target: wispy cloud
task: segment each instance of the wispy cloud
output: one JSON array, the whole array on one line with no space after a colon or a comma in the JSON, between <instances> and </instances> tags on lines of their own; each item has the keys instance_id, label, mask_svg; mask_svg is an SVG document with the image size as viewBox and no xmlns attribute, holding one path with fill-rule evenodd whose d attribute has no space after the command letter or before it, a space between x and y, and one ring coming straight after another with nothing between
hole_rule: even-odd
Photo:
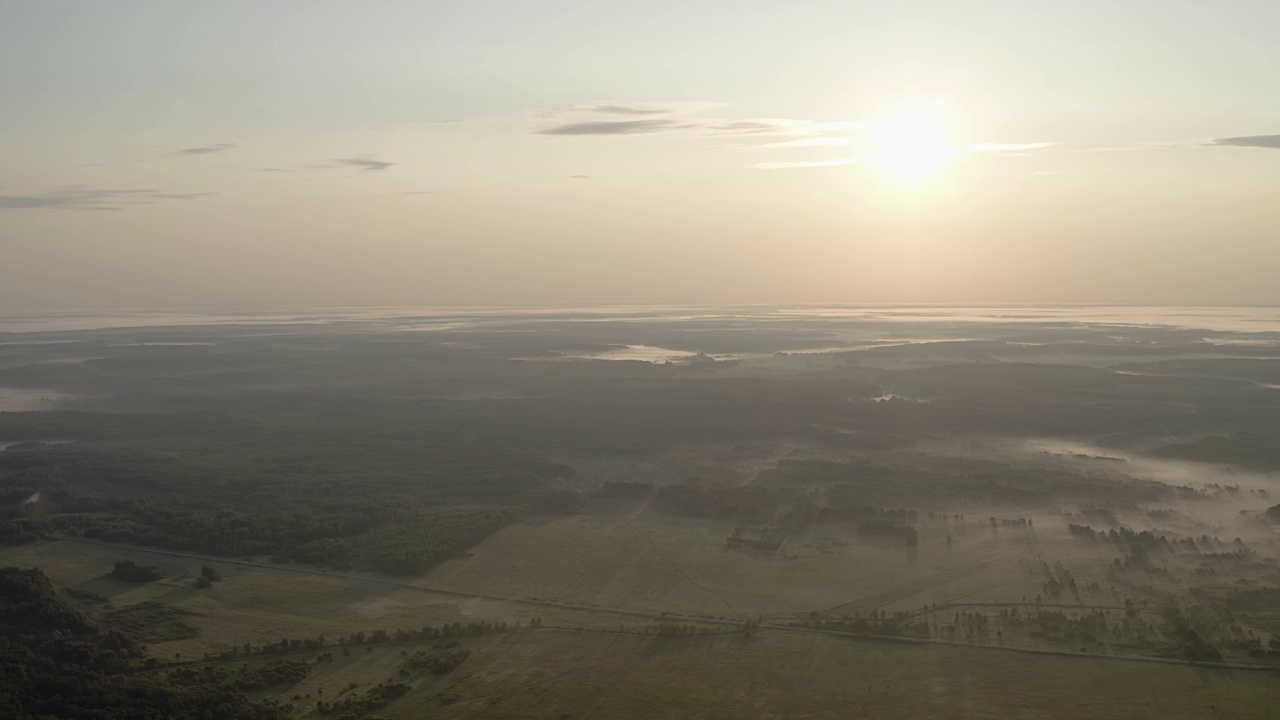
<instances>
[{"instance_id":1,"label":"wispy cloud","mask_svg":"<svg viewBox=\"0 0 1280 720\"><path fill-rule=\"evenodd\" d=\"M1235 136L1208 139L1203 138L1174 141L1134 142L1127 145L1073 148L1077 152L1125 152L1188 149L1210 147L1227 147L1273 149L1280 149L1280 134L1267 135Z\"/></svg>"},{"instance_id":2,"label":"wispy cloud","mask_svg":"<svg viewBox=\"0 0 1280 720\"><path fill-rule=\"evenodd\" d=\"M618 104L601 104L580 108L585 110L602 113L620 115L641 115L664 114L675 111L672 105L635 103L620 103Z\"/></svg>"},{"instance_id":3,"label":"wispy cloud","mask_svg":"<svg viewBox=\"0 0 1280 720\"><path fill-rule=\"evenodd\" d=\"M1019 153L1050 148L1055 146L1055 143L1041 142L1034 143L981 143L968 146L967 151L979 153Z\"/></svg>"},{"instance_id":4,"label":"wispy cloud","mask_svg":"<svg viewBox=\"0 0 1280 720\"><path fill-rule=\"evenodd\" d=\"M1106 153L1115 152L1135 152L1182 149L1200 147L1215 144L1201 139L1199 140L1177 141L1157 141L1137 142L1125 145L1093 147L1083 147L1067 148L1073 152L1091 153L1096 152Z\"/></svg>"},{"instance_id":5,"label":"wispy cloud","mask_svg":"<svg viewBox=\"0 0 1280 720\"><path fill-rule=\"evenodd\" d=\"M1280 149L1280 135L1256 135L1254 136L1243 136L1218 138L1207 144L1216 146L1243 147L1273 149Z\"/></svg>"},{"instance_id":6,"label":"wispy cloud","mask_svg":"<svg viewBox=\"0 0 1280 720\"><path fill-rule=\"evenodd\" d=\"M217 143L208 145L186 148L170 153L167 157L198 155L203 155L219 153L237 148L239 144L233 143Z\"/></svg>"},{"instance_id":7,"label":"wispy cloud","mask_svg":"<svg viewBox=\"0 0 1280 720\"><path fill-rule=\"evenodd\" d=\"M845 121L829 122L784 118L764 118L736 119L691 117L682 114L673 116L623 120L601 118L577 119L535 129L534 134L558 136L589 136L636 135L662 133L680 133L699 136L807 136L846 131L861 127L861 124Z\"/></svg>"},{"instance_id":8,"label":"wispy cloud","mask_svg":"<svg viewBox=\"0 0 1280 720\"><path fill-rule=\"evenodd\" d=\"M865 125L846 121L819 121L804 119L760 117L733 118L711 113L726 108L726 104L709 101L662 101L654 102L599 101L589 103L528 109L511 113L436 121L409 127L420 130L426 127L466 124L484 125L505 124L524 126L524 130L536 135L568 137L592 137L671 134L694 136L787 136L800 137L843 133Z\"/></svg>"},{"instance_id":9,"label":"wispy cloud","mask_svg":"<svg viewBox=\"0 0 1280 720\"><path fill-rule=\"evenodd\" d=\"M393 162L379 160L369 155L361 155L353 157L333 159L328 166L332 167L344 167L355 168L363 172L382 172L397 164Z\"/></svg>"},{"instance_id":10,"label":"wispy cloud","mask_svg":"<svg viewBox=\"0 0 1280 720\"><path fill-rule=\"evenodd\" d=\"M850 157L841 159L810 161L784 161L756 163L743 166L748 169L765 170L797 169L802 168L818 168L839 167L867 162L869 158L861 157Z\"/></svg>"},{"instance_id":11,"label":"wispy cloud","mask_svg":"<svg viewBox=\"0 0 1280 720\"><path fill-rule=\"evenodd\" d=\"M114 211L124 209L128 206L152 204L164 201L193 199L213 195L217 193L179 193L150 189L139 189L123 190L74 186L37 194L0 196L0 210L39 210Z\"/></svg>"},{"instance_id":12,"label":"wispy cloud","mask_svg":"<svg viewBox=\"0 0 1280 720\"><path fill-rule=\"evenodd\" d=\"M361 173L381 173L398 164L397 163L378 159L369 153L355 156L343 158L337 158L321 162L316 162L305 165L292 167L274 167L260 168L259 172L285 173L330 171L335 170L355 170Z\"/></svg>"},{"instance_id":13,"label":"wispy cloud","mask_svg":"<svg viewBox=\"0 0 1280 720\"><path fill-rule=\"evenodd\" d=\"M815 136L783 141L748 145L734 145L729 147L739 150L764 150L802 148L844 147L854 143L856 139L849 137Z\"/></svg>"},{"instance_id":14,"label":"wispy cloud","mask_svg":"<svg viewBox=\"0 0 1280 720\"><path fill-rule=\"evenodd\" d=\"M560 138L596 138L664 135L691 138L723 138L721 148L736 151L799 151L817 149L854 147L853 156L825 159L784 160L747 164L747 168L765 170L836 167L866 162L866 157L874 152L875 135L880 129L876 123L844 119L828 120L768 117L729 117L724 104L705 101L643 102L602 101L575 105L539 108L512 113L446 122L483 124L504 123L535 135ZM995 154L1027 153L1053 147L1054 143L982 143L955 149L956 154L980 153Z\"/></svg>"},{"instance_id":15,"label":"wispy cloud","mask_svg":"<svg viewBox=\"0 0 1280 720\"><path fill-rule=\"evenodd\" d=\"M823 160L762 162L745 165L746 169L768 170L839 167L870 162L874 160L874 155L858 156ZM950 153L954 156L961 156L974 153L1012 154L1023 154L1033 151L1054 147L1054 143L982 143L968 146ZM772 147L819 147L829 143L807 143L806 140L816 140L828 138L810 138L792 142L776 143ZM874 147L867 150L874 151Z\"/></svg>"},{"instance_id":16,"label":"wispy cloud","mask_svg":"<svg viewBox=\"0 0 1280 720\"><path fill-rule=\"evenodd\" d=\"M707 111L719 107L724 107L723 103L695 101L633 102L623 101L599 101L583 104L529 108L512 112L472 117L453 118L399 126L399 129L414 130L436 126L542 122L575 118L583 120L594 117L602 120L624 116L662 116L685 115Z\"/></svg>"},{"instance_id":17,"label":"wispy cloud","mask_svg":"<svg viewBox=\"0 0 1280 720\"><path fill-rule=\"evenodd\" d=\"M592 121L568 123L538 130L537 134L550 135L615 135L644 134L669 131L687 127L687 124L667 119L646 119L644 120L620 120Z\"/></svg>"}]
</instances>

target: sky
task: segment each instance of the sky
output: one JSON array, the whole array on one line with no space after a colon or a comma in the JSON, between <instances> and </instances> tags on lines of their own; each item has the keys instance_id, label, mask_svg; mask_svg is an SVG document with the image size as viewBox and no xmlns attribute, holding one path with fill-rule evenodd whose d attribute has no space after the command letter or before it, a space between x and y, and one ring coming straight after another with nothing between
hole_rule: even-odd
<instances>
[{"instance_id":1,"label":"sky","mask_svg":"<svg viewBox=\"0 0 1280 720\"><path fill-rule=\"evenodd\" d=\"M0 0L0 310L201 306L663 303L1095 303L1276 305L1280 298L1280 6L1273 0L795 0L653 0L643 3L565 0L217 0Z\"/></svg>"}]
</instances>

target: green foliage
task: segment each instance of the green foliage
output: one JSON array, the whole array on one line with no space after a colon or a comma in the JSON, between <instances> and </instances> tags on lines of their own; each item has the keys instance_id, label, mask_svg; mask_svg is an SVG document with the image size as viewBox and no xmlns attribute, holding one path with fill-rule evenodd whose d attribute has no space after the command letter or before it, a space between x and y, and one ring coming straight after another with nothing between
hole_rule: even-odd
<instances>
[{"instance_id":1,"label":"green foliage","mask_svg":"<svg viewBox=\"0 0 1280 720\"><path fill-rule=\"evenodd\" d=\"M323 714L336 714L344 718L348 717L359 718L372 711L380 709L409 692L412 686L402 683L382 683L367 690L363 693L329 703L322 701L317 702L317 711Z\"/></svg>"},{"instance_id":2,"label":"green foliage","mask_svg":"<svg viewBox=\"0 0 1280 720\"><path fill-rule=\"evenodd\" d=\"M236 681L237 687L244 690L255 690L283 685L291 686L306 678L309 674L311 669L307 663L298 661L286 660L267 662L258 668L244 671Z\"/></svg>"},{"instance_id":3,"label":"green foliage","mask_svg":"<svg viewBox=\"0 0 1280 720\"><path fill-rule=\"evenodd\" d=\"M404 665L408 670L429 672L436 675L444 675L453 671L470 656L470 651L460 647L455 641L443 644L435 645L429 650L420 650L416 651L405 659Z\"/></svg>"},{"instance_id":4,"label":"green foliage","mask_svg":"<svg viewBox=\"0 0 1280 720\"><path fill-rule=\"evenodd\" d=\"M512 511L494 508L448 508L427 511L419 518L400 524L376 528L352 539L350 543L350 555L358 565L371 568L392 575L411 575L423 572L439 562L455 555L510 523L516 517Z\"/></svg>"},{"instance_id":5,"label":"green foliage","mask_svg":"<svg viewBox=\"0 0 1280 720\"><path fill-rule=\"evenodd\" d=\"M22 720L112 720L118 718L172 718L182 720L285 720L289 715L276 705L252 703L246 696L216 679L203 677L173 679L142 672L143 650L130 639L116 630L103 630L62 601L39 569L26 570L0 567L0 717Z\"/></svg>"},{"instance_id":6,"label":"green foliage","mask_svg":"<svg viewBox=\"0 0 1280 720\"><path fill-rule=\"evenodd\" d=\"M33 446L0 454L1 482L36 481L55 511L36 517L0 523L0 539L12 543L28 541L42 534L74 534L101 540L233 556L268 556L340 568L363 567L401 574L417 573L483 539L530 509L544 507L553 495L540 489L542 480L526 472L513 473L510 484L490 475L469 493L458 491L468 483L429 479L432 472L416 472L422 480L372 475L281 473L270 465L217 468L230 458L179 461L158 455L83 446ZM148 580L145 570L125 566L117 576L136 583ZM490 460L459 471L459 476L486 474ZM469 494L495 504L454 505ZM433 481L440 490L432 499ZM214 579L197 580L204 587Z\"/></svg>"},{"instance_id":7,"label":"green foliage","mask_svg":"<svg viewBox=\"0 0 1280 720\"><path fill-rule=\"evenodd\" d=\"M1185 613L1176 606L1168 605L1162 608L1161 614L1166 624L1166 635L1171 637L1173 645L1169 654L1193 661L1221 662L1223 658L1219 649L1213 646L1201 636Z\"/></svg>"},{"instance_id":8,"label":"green foliage","mask_svg":"<svg viewBox=\"0 0 1280 720\"><path fill-rule=\"evenodd\" d=\"M120 580L133 583L146 583L161 579L165 575L154 567L139 565L130 560L116 561L110 576Z\"/></svg>"},{"instance_id":9,"label":"green foliage","mask_svg":"<svg viewBox=\"0 0 1280 720\"><path fill-rule=\"evenodd\" d=\"M134 639L152 643L196 637L199 633L198 629L186 622L184 618L192 613L188 611L150 601L111 611L102 616L101 620L104 625L118 630Z\"/></svg>"},{"instance_id":10,"label":"green foliage","mask_svg":"<svg viewBox=\"0 0 1280 720\"><path fill-rule=\"evenodd\" d=\"M201 575L197 578L195 583L197 587L204 589L212 586L213 583L222 579L215 569L207 564L203 564L201 570Z\"/></svg>"},{"instance_id":11,"label":"green foliage","mask_svg":"<svg viewBox=\"0 0 1280 720\"><path fill-rule=\"evenodd\" d=\"M1155 450L1154 454L1165 457L1219 464L1229 464L1265 470L1280 469L1280 446L1275 441L1275 435L1252 432L1239 432L1228 436L1213 436L1189 442L1170 444Z\"/></svg>"}]
</instances>

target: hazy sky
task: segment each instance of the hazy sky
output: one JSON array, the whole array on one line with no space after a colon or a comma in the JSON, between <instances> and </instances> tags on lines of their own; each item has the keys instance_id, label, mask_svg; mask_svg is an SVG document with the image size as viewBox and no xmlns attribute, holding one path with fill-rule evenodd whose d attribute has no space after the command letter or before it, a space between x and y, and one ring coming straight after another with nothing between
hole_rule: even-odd
<instances>
[{"instance_id":1,"label":"hazy sky","mask_svg":"<svg viewBox=\"0 0 1280 720\"><path fill-rule=\"evenodd\" d=\"M602 0L154 0L0 0L0 309L191 304L360 304L662 302L1095 302L1277 304L1280 298L1280 5L1276 0L798 0L649 0L643 3Z\"/></svg>"}]
</instances>

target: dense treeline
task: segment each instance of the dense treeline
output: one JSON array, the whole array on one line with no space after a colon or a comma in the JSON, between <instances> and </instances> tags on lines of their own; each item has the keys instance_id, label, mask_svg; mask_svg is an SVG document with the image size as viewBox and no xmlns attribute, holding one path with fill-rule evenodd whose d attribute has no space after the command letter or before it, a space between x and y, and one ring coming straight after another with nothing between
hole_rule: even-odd
<instances>
[{"instance_id":1,"label":"dense treeline","mask_svg":"<svg viewBox=\"0 0 1280 720\"><path fill-rule=\"evenodd\" d=\"M318 700L316 704L317 712L326 715L339 714L343 720L361 718L367 713L380 709L409 692L412 688L406 683L382 683L361 693L331 702Z\"/></svg>"},{"instance_id":2,"label":"dense treeline","mask_svg":"<svg viewBox=\"0 0 1280 720\"><path fill-rule=\"evenodd\" d=\"M291 686L306 678L310 673L311 667L305 662L286 660L265 663L260 667L243 671L236 682L237 686L244 690L255 690L286 684Z\"/></svg>"},{"instance_id":3,"label":"dense treeline","mask_svg":"<svg viewBox=\"0 0 1280 720\"><path fill-rule=\"evenodd\" d=\"M874 457L856 457L846 462L823 460L781 460L775 469L760 472L761 482L780 487L822 487L827 489L823 512L834 519L848 512L858 513L857 508L894 506L909 503L925 510L951 508L957 503L982 501L1002 505L1029 506L1075 498L1105 499L1117 502L1151 502L1180 496L1183 489L1148 480L1127 480L1111 476L1076 473L1064 469L1034 468L1018 463L985 459L931 456L919 453L903 453ZM1189 488L1184 491L1195 496Z\"/></svg>"},{"instance_id":4,"label":"dense treeline","mask_svg":"<svg viewBox=\"0 0 1280 720\"><path fill-rule=\"evenodd\" d=\"M404 668L409 671L422 671L437 675L444 675L450 673L463 663L470 655L470 651L460 647L457 642L452 641L432 646L429 650L418 650L404 660Z\"/></svg>"},{"instance_id":5,"label":"dense treeline","mask_svg":"<svg viewBox=\"0 0 1280 720\"><path fill-rule=\"evenodd\" d=\"M68 720L178 719L183 720L284 720L289 715L277 705L255 703L227 684L202 677L164 677L155 672L140 672L150 667L140 646L119 632L102 630L59 598L41 570L0 567L0 717L17 720L58 718Z\"/></svg>"},{"instance_id":6,"label":"dense treeline","mask_svg":"<svg viewBox=\"0 0 1280 720\"><path fill-rule=\"evenodd\" d=\"M31 445L0 452L0 483L14 498L38 493L41 502L0 507L0 542L23 543L45 535L74 534L110 542L130 543L229 556L264 556L342 568L362 567L398 574L418 573L463 550L529 511L572 509L572 504L546 484L552 478L572 475L573 469L532 458L487 458L470 465L455 457L449 465L418 467L417 476L380 473L374 460L367 475L345 469L351 458L331 467L279 468L274 461L256 466L224 457L174 458L171 454L81 445ZM457 472L449 478L436 475L447 467ZM146 581L131 569L125 574Z\"/></svg>"},{"instance_id":7,"label":"dense treeline","mask_svg":"<svg viewBox=\"0 0 1280 720\"><path fill-rule=\"evenodd\" d=\"M477 621L465 624L455 622L437 627L425 626L417 630L399 629L392 632L380 629L369 632L359 631L332 641L323 635L316 638L284 638L276 642L257 645L246 643L241 646L233 646L216 657L220 662L256 656L266 656L305 650L316 650L334 646L347 649L351 647L369 647L386 644L430 641L460 637L504 633L519 627L518 622L514 627L502 622ZM541 627L541 620L536 618L530 621L529 628Z\"/></svg>"},{"instance_id":8,"label":"dense treeline","mask_svg":"<svg viewBox=\"0 0 1280 720\"><path fill-rule=\"evenodd\" d=\"M1180 550L1209 560L1236 559L1247 556L1248 552L1239 539L1229 545L1218 538L1203 534L1198 538L1189 537L1173 538L1147 530L1135 531L1127 527L1112 528L1106 531L1096 530L1090 526L1068 523L1068 530L1074 537L1113 543L1127 552L1123 560L1117 559L1115 563L1127 568L1150 569L1154 556L1172 554ZM1227 546L1234 547L1231 553L1210 552Z\"/></svg>"}]
</instances>

